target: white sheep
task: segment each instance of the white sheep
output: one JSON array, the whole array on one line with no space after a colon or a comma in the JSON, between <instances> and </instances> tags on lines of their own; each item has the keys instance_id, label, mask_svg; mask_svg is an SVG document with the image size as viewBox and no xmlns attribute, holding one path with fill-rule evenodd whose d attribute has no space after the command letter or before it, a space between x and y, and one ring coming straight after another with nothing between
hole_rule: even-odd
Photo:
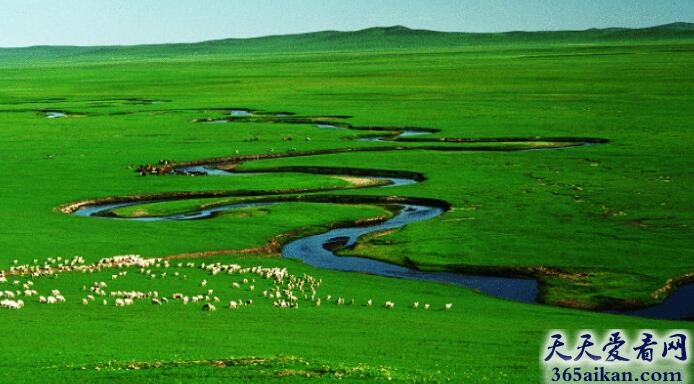
<instances>
[{"instance_id":1,"label":"white sheep","mask_svg":"<svg viewBox=\"0 0 694 384\"><path fill-rule=\"evenodd\" d=\"M390 309L394 308L395 304L393 301L386 301L385 304L385 308Z\"/></svg>"},{"instance_id":2,"label":"white sheep","mask_svg":"<svg viewBox=\"0 0 694 384\"><path fill-rule=\"evenodd\" d=\"M444 310L447 311L451 310L453 304L451 303L446 303L444 306Z\"/></svg>"},{"instance_id":3,"label":"white sheep","mask_svg":"<svg viewBox=\"0 0 694 384\"><path fill-rule=\"evenodd\" d=\"M228 308L231 309L237 309L238 307L238 303L236 301L232 300L229 303Z\"/></svg>"},{"instance_id":4,"label":"white sheep","mask_svg":"<svg viewBox=\"0 0 694 384\"><path fill-rule=\"evenodd\" d=\"M213 304L207 303L202 306L202 310L205 311L211 312L216 311L216 307Z\"/></svg>"}]
</instances>

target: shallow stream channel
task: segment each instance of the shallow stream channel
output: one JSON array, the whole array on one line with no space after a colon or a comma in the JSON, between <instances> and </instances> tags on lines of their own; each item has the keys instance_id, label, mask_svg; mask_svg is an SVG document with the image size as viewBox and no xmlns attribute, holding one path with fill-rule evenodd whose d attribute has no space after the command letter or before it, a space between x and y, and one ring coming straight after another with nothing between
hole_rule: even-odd
<instances>
[{"instance_id":1,"label":"shallow stream channel","mask_svg":"<svg viewBox=\"0 0 694 384\"><path fill-rule=\"evenodd\" d=\"M334 229L318 234L298 239L284 245L281 252L283 257L297 259L315 267L343 271L358 272L390 277L441 282L455 284L478 290L486 294L505 299L527 303L538 303L539 285L537 279L465 274L450 272L428 272L363 257L337 256L333 250L340 249L348 249L356 244L359 238L371 233L400 228L410 223L432 219L444 213L443 208L419 204L400 204L398 213L386 221L376 224ZM72 213L78 216L94 216L118 220L142 221L193 220L212 218L219 212L235 209L276 204L276 202L226 204L189 212L163 216L131 217L108 216L103 214L116 208L151 203L156 201L133 201L125 202L82 206ZM689 284L682 287L661 304L643 309L630 311L610 312L647 317L667 319L691 319L694 315L691 300L694 295L694 284ZM204 166L195 166L175 169L180 173L192 172L218 176L229 176L252 175L252 173L237 173ZM389 183L378 188L383 188L414 184L417 180L402 178L371 177L375 179L385 180Z\"/></svg>"},{"instance_id":2,"label":"shallow stream channel","mask_svg":"<svg viewBox=\"0 0 694 384\"><path fill-rule=\"evenodd\" d=\"M397 203L397 213L389 219L375 224L358 225L330 230L322 233L297 239L284 245L281 251L283 257L297 259L315 267L342 271L357 272L396 278L423 280L456 284L471 288L492 296L515 301L538 304L539 284L537 279L441 272L424 271L362 257L336 256L335 251L352 248L361 237L371 233L400 228L411 223L428 220L441 215L446 211L441 207L431 203ZM262 202L226 204L184 213L162 216L132 217L120 217L109 213L113 209L150 203L165 200L127 200L116 203L84 204L70 213L79 216L96 216L109 219L139 221L192 220L212 218L219 212L248 207L276 204L286 200L276 199ZM661 304L638 310L607 312L664 319L694 319L694 282L681 287ZM252 172L238 172L222 170L214 167L214 161L200 165L175 167L170 173L179 174L215 176L253 176ZM389 132L387 136L371 136L354 139L361 141L390 141L411 136L425 135L436 130L416 129L403 129ZM369 179L386 181L375 188L385 188L416 184L417 180L405 177L396 178L373 175L359 175ZM569 146L535 148L526 150L548 150L608 142L602 139L571 139ZM233 109L228 112L232 119L254 118L253 111L244 109ZM320 129L341 129L350 128L327 122L313 123ZM291 113L276 113L268 115L270 119L291 119ZM224 119L205 119L200 122L226 122L232 120ZM306 125L306 118L288 122Z\"/></svg>"}]
</instances>

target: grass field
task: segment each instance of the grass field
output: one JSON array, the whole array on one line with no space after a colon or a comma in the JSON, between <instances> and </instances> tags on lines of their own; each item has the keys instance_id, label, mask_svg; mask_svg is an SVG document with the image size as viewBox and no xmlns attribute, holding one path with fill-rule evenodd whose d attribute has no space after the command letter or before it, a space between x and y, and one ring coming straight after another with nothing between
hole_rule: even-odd
<instances>
[{"instance_id":1,"label":"grass field","mask_svg":"<svg viewBox=\"0 0 694 384\"><path fill-rule=\"evenodd\" d=\"M461 44L441 35L401 31L383 42L373 30L367 40L373 49L360 49L363 33L332 51L329 37L292 37L255 49L222 48L194 55L190 46L100 50L77 54L66 48L0 51L0 160L4 169L0 186L0 267L9 272L12 265L82 255L88 264L113 255L138 254L146 258L184 255L169 269L152 267L153 279L136 267L35 278L8 274L3 289L15 291L11 282L31 280L41 296L59 288L67 302L46 306L29 296L22 311L1 310L6 342L0 354L2 382L123 382L330 381L537 382L539 348L548 329L691 329L691 322L669 322L565 308L645 304L663 299L651 295L670 280L694 272L692 123L694 35L678 26L671 31L655 30L596 39L596 35L547 36ZM72 216L60 212L59 207L82 200L121 196L204 191L257 195L271 193L387 195L441 199L453 207L442 216L361 242L351 253L432 269L501 271L505 267L559 270L578 279L540 273L545 305L520 304L493 298L459 287L321 270L278 257L277 251L253 252L281 234L296 237L332 226L388 214L382 207L291 202L230 212L211 220L144 223ZM291 166L330 167L418 172L426 179L415 185L384 189L354 188L348 179L301 172L266 173L230 177L138 176L132 168L164 159L186 162L216 157L386 146L422 146L422 142L369 142L352 140L369 132L265 121L206 124L196 120L225 118L234 107L311 116L360 127L419 127L440 130L422 138L514 138L591 137L608 139L610 143L546 151L368 151L246 161L239 168L246 171ZM241 276L213 276L198 266L215 262L286 268L292 275L322 278L320 308L307 303L296 310L276 308L261 293L271 283L259 277L256 290L230 288ZM95 301L83 306L84 286L106 281L109 290L157 291L163 296L180 291L193 295L212 288L221 300L217 312L203 312L198 304L175 302L156 307L145 300L121 308ZM139 207L153 213L181 211L212 200L204 199ZM241 293L255 304L233 311L225 305ZM319 39L303 51L286 52L280 47ZM410 309L415 301L432 304L429 311ZM45 111L64 111L67 117L47 118ZM397 303L391 311L382 307L387 299ZM398 48L411 35L419 42ZM432 146L456 146L446 142L424 142ZM128 276L112 280L112 275L125 270ZM334 304L337 297L346 298L347 305ZM444 303L454 303L451 311L442 311ZM175 267L194 261L196 268Z\"/></svg>"}]
</instances>

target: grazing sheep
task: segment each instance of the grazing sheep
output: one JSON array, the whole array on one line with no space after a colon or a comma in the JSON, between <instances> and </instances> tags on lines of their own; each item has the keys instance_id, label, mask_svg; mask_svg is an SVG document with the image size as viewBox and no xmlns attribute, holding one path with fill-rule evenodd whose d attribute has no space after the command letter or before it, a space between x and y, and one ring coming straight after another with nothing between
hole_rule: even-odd
<instances>
[{"instance_id":1,"label":"grazing sheep","mask_svg":"<svg viewBox=\"0 0 694 384\"><path fill-rule=\"evenodd\" d=\"M386 307L384 308L390 309L394 308L395 303L391 301L386 301L384 306Z\"/></svg>"},{"instance_id":2,"label":"grazing sheep","mask_svg":"<svg viewBox=\"0 0 694 384\"><path fill-rule=\"evenodd\" d=\"M415 302L414 301L413 306L414 309L418 309L420 304L419 302Z\"/></svg>"},{"instance_id":3,"label":"grazing sheep","mask_svg":"<svg viewBox=\"0 0 694 384\"><path fill-rule=\"evenodd\" d=\"M424 309L427 310L430 308L430 304L424 304Z\"/></svg>"},{"instance_id":4,"label":"grazing sheep","mask_svg":"<svg viewBox=\"0 0 694 384\"><path fill-rule=\"evenodd\" d=\"M317 300L316 298L315 306L318 307L321 305L321 300L319 297Z\"/></svg>"},{"instance_id":5,"label":"grazing sheep","mask_svg":"<svg viewBox=\"0 0 694 384\"><path fill-rule=\"evenodd\" d=\"M118 298L115 302L115 306L120 307L121 307L125 306L125 303L123 299Z\"/></svg>"},{"instance_id":6,"label":"grazing sheep","mask_svg":"<svg viewBox=\"0 0 694 384\"><path fill-rule=\"evenodd\" d=\"M344 299L340 297L338 297L337 301L337 305L343 305L344 303Z\"/></svg>"},{"instance_id":7,"label":"grazing sheep","mask_svg":"<svg viewBox=\"0 0 694 384\"><path fill-rule=\"evenodd\" d=\"M201 280L203 281L199 284L203 287L206 287L207 285L207 280Z\"/></svg>"},{"instance_id":8,"label":"grazing sheep","mask_svg":"<svg viewBox=\"0 0 694 384\"><path fill-rule=\"evenodd\" d=\"M55 304L57 302L56 297L53 296L49 296L46 301L47 304Z\"/></svg>"},{"instance_id":9,"label":"grazing sheep","mask_svg":"<svg viewBox=\"0 0 694 384\"><path fill-rule=\"evenodd\" d=\"M155 298L154 297L151 301L152 304L155 305L161 305L162 303L159 299Z\"/></svg>"},{"instance_id":10,"label":"grazing sheep","mask_svg":"<svg viewBox=\"0 0 694 384\"><path fill-rule=\"evenodd\" d=\"M230 309L237 309L238 307L238 305L236 301L233 300L229 302L228 307Z\"/></svg>"},{"instance_id":11,"label":"grazing sheep","mask_svg":"<svg viewBox=\"0 0 694 384\"><path fill-rule=\"evenodd\" d=\"M367 306L370 307L371 307L373 303L372 299L369 299L367 302Z\"/></svg>"},{"instance_id":12,"label":"grazing sheep","mask_svg":"<svg viewBox=\"0 0 694 384\"><path fill-rule=\"evenodd\" d=\"M23 307L24 307L24 302L21 300L13 301L15 300L6 299L1 301L0 302L0 307L11 309L19 309Z\"/></svg>"},{"instance_id":13,"label":"grazing sheep","mask_svg":"<svg viewBox=\"0 0 694 384\"><path fill-rule=\"evenodd\" d=\"M451 303L446 303L444 306L444 310L447 311L451 310L453 304Z\"/></svg>"},{"instance_id":14,"label":"grazing sheep","mask_svg":"<svg viewBox=\"0 0 694 384\"><path fill-rule=\"evenodd\" d=\"M89 301L88 299L84 298L82 300L82 304L84 305L88 305Z\"/></svg>"},{"instance_id":15,"label":"grazing sheep","mask_svg":"<svg viewBox=\"0 0 694 384\"><path fill-rule=\"evenodd\" d=\"M207 303L202 306L202 310L205 311L211 312L216 311L216 307L213 304Z\"/></svg>"}]
</instances>

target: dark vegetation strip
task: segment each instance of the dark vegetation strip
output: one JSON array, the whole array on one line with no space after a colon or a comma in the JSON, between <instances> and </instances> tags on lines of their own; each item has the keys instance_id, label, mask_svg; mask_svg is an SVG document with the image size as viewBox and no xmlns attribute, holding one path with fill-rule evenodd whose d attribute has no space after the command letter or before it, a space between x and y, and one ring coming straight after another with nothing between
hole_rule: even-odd
<instances>
[{"instance_id":1,"label":"dark vegetation strip","mask_svg":"<svg viewBox=\"0 0 694 384\"><path fill-rule=\"evenodd\" d=\"M295 151L291 152L227 156L173 163L162 166L149 166L147 173L152 173L161 175L173 172L175 168L191 166L213 166L227 164L236 164L248 161L255 161L269 159L325 155L344 153L365 152L402 151L420 150L441 151L501 152L523 151L533 149L546 149L549 147L526 145L507 145L505 146L476 146L474 147L462 146L383 146L352 148L345 148L325 149L306 151ZM557 147L570 147L586 145L588 141L565 141L559 143L567 143ZM604 139L591 139L597 142ZM138 173L142 170L138 168Z\"/></svg>"},{"instance_id":2,"label":"dark vegetation strip","mask_svg":"<svg viewBox=\"0 0 694 384\"><path fill-rule=\"evenodd\" d=\"M373 367L365 365L347 366L338 366L307 360L303 358L294 356L278 356L276 357L250 357L198 360L166 360L144 361L112 361L90 365L85 365L74 368L80 370L103 370L110 371L133 370L145 370L175 368L199 368L205 366L220 368L233 368L237 370L251 369L254 377L261 376L282 377L297 376L304 378L325 378L329 377L338 378L379 379L391 380L393 375L392 369L385 367Z\"/></svg>"},{"instance_id":3,"label":"dark vegetation strip","mask_svg":"<svg viewBox=\"0 0 694 384\"><path fill-rule=\"evenodd\" d=\"M278 166L276 167L269 167L247 171L241 171L235 170L236 173L268 173L287 172L332 175L352 176L377 177L405 178L415 180L419 182L425 181L426 177L422 173L410 171L373 169L361 168L333 167L317 166Z\"/></svg>"}]
</instances>

